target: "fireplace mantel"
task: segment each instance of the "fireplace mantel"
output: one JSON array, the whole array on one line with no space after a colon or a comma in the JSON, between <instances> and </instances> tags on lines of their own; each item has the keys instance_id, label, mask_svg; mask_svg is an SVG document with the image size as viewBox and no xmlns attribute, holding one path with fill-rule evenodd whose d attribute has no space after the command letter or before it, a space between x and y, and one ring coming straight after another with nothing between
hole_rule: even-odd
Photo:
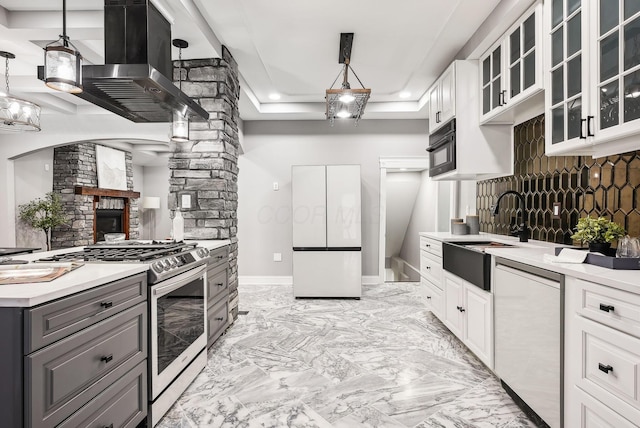
<instances>
[{"instance_id":1,"label":"fireplace mantel","mask_svg":"<svg viewBox=\"0 0 640 428\"><path fill-rule=\"evenodd\" d=\"M75 194L79 195L96 196L101 196L117 198L123 198L127 199L132 198L140 198L140 192L130 191L117 190L113 189L106 189L90 187L82 186L75 186Z\"/></svg>"}]
</instances>

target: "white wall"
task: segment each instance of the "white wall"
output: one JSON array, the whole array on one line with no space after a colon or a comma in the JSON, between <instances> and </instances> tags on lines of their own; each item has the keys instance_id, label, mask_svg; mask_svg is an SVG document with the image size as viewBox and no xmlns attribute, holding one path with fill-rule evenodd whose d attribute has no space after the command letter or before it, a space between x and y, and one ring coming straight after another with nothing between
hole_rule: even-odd
<instances>
[{"instance_id":1,"label":"white wall","mask_svg":"<svg viewBox=\"0 0 640 428\"><path fill-rule=\"evenodd\" d=\"M424 120L362 120L356 128L352 121L338 122L332 128L327 121L262 121L244 122L244 155L239 158L239 206L238 210L239 276L292 276L291 249L292 224L290 219L291 203L291 166L299 164L360 164L362 179L363 275L378 275L379 195L379 158L389 156L424 156L428 140L428 122ZM274 252L282 253L282 262L273 262ZM279 182L279 191L273 191L273 182Z\"/></svg>"},{"instance_id":2,"label":"white wall","mask_svg":"<svg viewBox=\"0 0 640 428\"><path fill-rule=\"evenodd\" d=\"M388 171L386 175L386 218L385 259L394 256L399 256L405 240L409 225L420 188L421 182L421 172L390 172Z\"/></svg>"},{"instance_id":3,"label":"white wall","mask_svg":"<svg viewBox=\"0 0 640 428\"><path fill-rule=\"evenodd\" d=\"M400 254L403 259L412 266L419 269L420 265L419 242L419 233L434 231L436 226L435 222L437 206L437 190L438 182L432 181L429 177L429 171L425 170L420 173L420 187L415 202L406 234Z\"/></svg>"},{"instance_id":4,"label":"white wall","mask_svg":"<svg viewBox=\"0 0 640 428\"><path fill-rule=\"evenodd\" d=\"M150 229L145 226L145 232L143 236L150 239L166 239L170 237L171 231L171 225L170 212L168 208L168 200L170 171L168 166L160 166L150 167L148 166L143 168L143 184L141 192L141 198L147 196L160 197L160 209L153 210L155 217L155 236L148 236ZM147 219L152 217L143 214L142 218Z\"/></svg>"},{"instance_id":5,"label":"white wall","mask_svg":"<svg viewBox=\"0 0 640 428\"><path fill-rule=\"evenodd\" d=\"M19 220L19 214L18 207L31 201L37 198L43 198L47 193L52 191L53 183L53 149L49 148L41 150L18 159L14 162L15 182L14 181L16 216L16 246L21 247L39 247L46 251L46 240L44 232L40 229L36 230L30 226Z\"/></svg>"}]
</instances>

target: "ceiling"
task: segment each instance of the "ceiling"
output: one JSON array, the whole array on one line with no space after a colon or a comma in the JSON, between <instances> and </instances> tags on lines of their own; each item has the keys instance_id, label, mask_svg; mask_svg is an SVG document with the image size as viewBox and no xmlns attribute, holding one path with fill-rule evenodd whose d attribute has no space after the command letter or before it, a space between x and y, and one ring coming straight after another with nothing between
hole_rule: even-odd
<instances>
[{"instance_id":1,"label":"ceiling","mask_svg":"<svg viewBox=\"0 0 640 428\"><path fill-rule=\"evenodd\" d=\"M241 86L240 115L243 120L325 120L324 94L341 72L342 67L338 62L340 32L355 32L351 61L352 68L366 87L373 91L363 119L427 119L427 89L457 55L499 3L532 3L515 0L406 0L391 2L384 0L334 0L312 1L272 0L151 0L172 24L172 37L185 39L191 44L183 53L184 59L220 57L221 45L227 46L239 65ZM17 59L10 61L10 92L42 105L42 115L112 114L71 95L53 91L36 79L36 67L43 64L43 45L58 38L62 25L62 0L0 0L0 49L14 53ZM67 33L89 63L103 64L103 0L67 0ZM350 76L351 87L358 87L357 80ZM280 94L280 100L271 100L270 94ZM179 54L174 47L173 55L176 60ZM0 67L0 74L4 75L4 67Z\"/></svg>"}]
</instances>

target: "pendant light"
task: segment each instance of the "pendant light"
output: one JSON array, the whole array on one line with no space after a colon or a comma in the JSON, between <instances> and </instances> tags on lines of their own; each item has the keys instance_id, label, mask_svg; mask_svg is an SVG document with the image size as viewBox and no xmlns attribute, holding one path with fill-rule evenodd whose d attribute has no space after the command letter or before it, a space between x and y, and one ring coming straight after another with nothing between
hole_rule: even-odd
<instances>
[{"instance_id":1,"label":"pendant light","mask_svg":"<svg viewBox=\"0 0 640 428\"><path fill-rule=\"evenodd\" d=\"M66 32L66 0L63 0L63 33L58 40L48 44L45 48L44 80L47 86L53 89L69 93L77 94L82 92L82 56L75 46L71 43Z\"/></svg>"},{"instance_id":2,"label":"pendant light","mask_svg":"<svg viewBox=\"0 0 640 428\"><path fill-rule=\"evenodd\" d=\"M172 119L171 134L171 141L178 142L189 142L189 120L185 112L178 110L174 110ZM182 49L188 47L188 42L181 39L173 39L172 44L179 49L179 88L181 92L182 72Z\"/></svg>"},{"instance_id":3,"label":"pendant light","mask_svg":"<svg viewBox=\"0 0 640 428\"><path fill-rule=\"evenodd\" d=\"M0 51L0 56L5 58L6 65L5 70L6 93L0 92L0 130L5 131L40 131L40 107L33 103L10 95L9 86L9 59L14 59L16 55L4 51Z\"/></svg>"}]
</instances>

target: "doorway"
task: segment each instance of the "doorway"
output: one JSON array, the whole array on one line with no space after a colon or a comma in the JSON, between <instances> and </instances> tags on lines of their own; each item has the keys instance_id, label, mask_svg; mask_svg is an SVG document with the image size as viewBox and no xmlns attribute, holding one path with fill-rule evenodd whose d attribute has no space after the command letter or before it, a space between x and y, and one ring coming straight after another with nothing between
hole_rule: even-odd
<instances>
[{"instance_id":1,"label":"doorway","mask_svg":"<svg viewBox=\"0 0 640 428\"><path fill-rule=\"evenodd\" d=\"M428 158L424 157L380 158L380 201L379 282L420 282L419 263L419 232L448 231L452 200L455 200L455 189L451 182L435 181L428 176Z\"/></svg>"}]
</instances>

